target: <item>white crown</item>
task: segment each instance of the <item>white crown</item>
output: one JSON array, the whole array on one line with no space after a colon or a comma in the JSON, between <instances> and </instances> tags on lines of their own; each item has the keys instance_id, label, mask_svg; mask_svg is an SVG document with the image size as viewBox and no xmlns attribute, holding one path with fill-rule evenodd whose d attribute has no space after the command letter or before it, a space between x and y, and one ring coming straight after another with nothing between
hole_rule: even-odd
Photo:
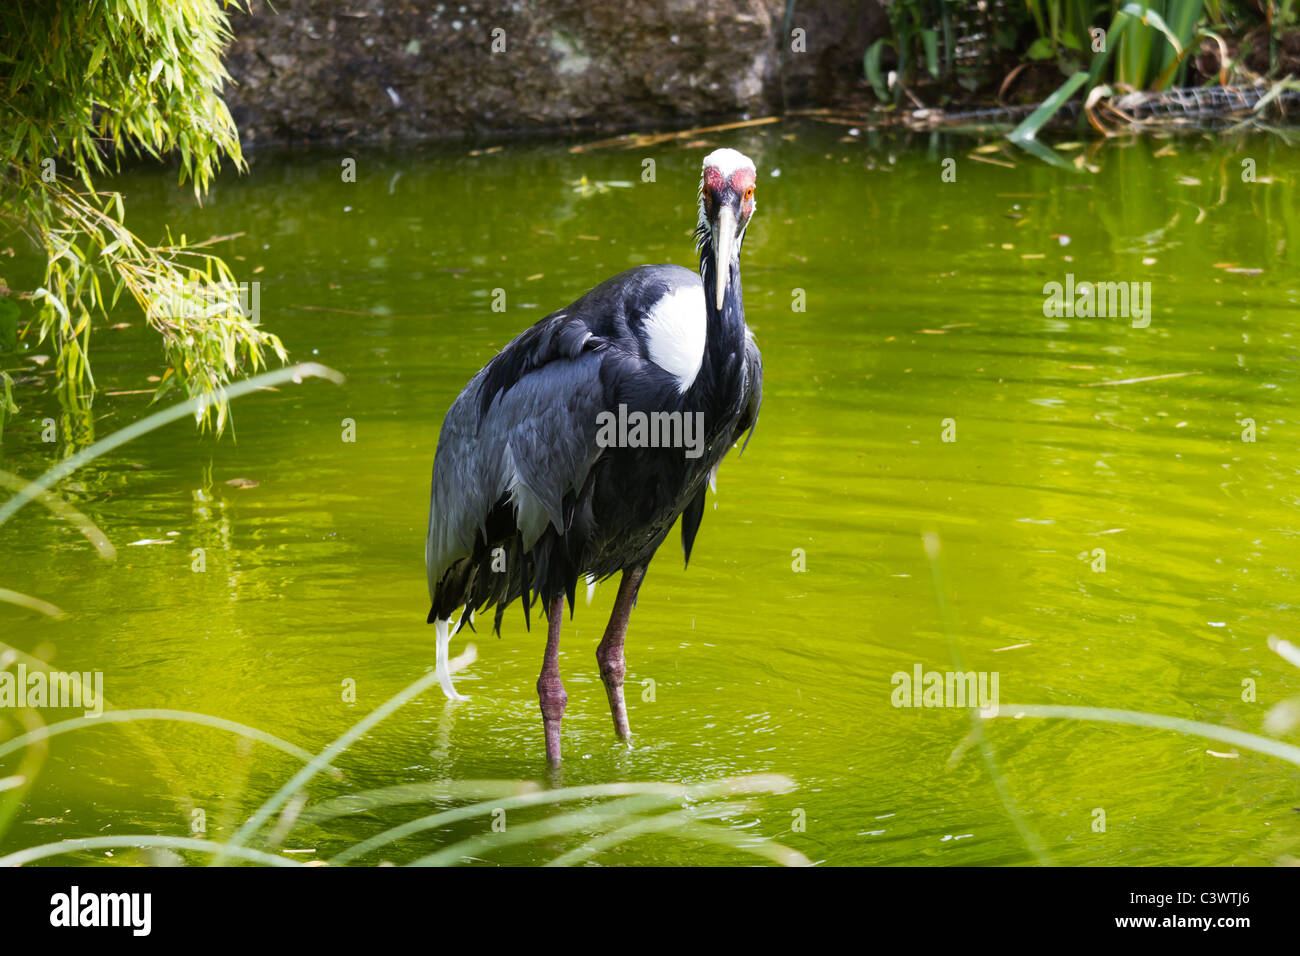
<instances>
[{"instance_id":1,"label":"white crown","mask_svg":"<svg viewBox=\"0 0 1300 956\"><path fill-rule=\"evenodd\" d=\"M721 173L724 179L729 179L737 170L744 169L755 171L755 164L745 155L733 149L727 148L718 148L703 159L703 168L715 168Z\"/></svg>"}]
</instances>

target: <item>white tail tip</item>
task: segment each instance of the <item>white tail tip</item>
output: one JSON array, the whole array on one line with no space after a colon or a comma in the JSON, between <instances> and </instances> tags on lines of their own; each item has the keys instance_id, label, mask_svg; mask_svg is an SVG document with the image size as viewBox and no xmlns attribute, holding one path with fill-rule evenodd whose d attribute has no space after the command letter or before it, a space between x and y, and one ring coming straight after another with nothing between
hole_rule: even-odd
<instances>
[{"instance_id":1,"label":"white tail tip","mask_svg":"<svg viewBox=\"0 0 1300 956\"><path fill-rule=\"evenodd\" d=\"M447 698L454 701L462 701L470 699L465 695L460 694L456 689L452 681L449 663L449 647L451 636L450 619L440 619L435 622L436 644L436 660L435 673L442 689Z\"/></svg>"}]
</instances>

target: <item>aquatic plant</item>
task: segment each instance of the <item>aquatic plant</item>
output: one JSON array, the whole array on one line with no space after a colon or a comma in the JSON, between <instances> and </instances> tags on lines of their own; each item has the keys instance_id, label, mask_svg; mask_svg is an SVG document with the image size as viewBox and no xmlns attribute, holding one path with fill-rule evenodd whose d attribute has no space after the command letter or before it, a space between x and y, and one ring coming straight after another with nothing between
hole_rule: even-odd
<instances>
[{"instance_id":1,"label":"aquatic plant","mask_svg":"<svg viewBox=\"0 0 1300 956\"><path fill-rule=\"evenodd\" d=\"M897 102L920 73L916 66L923 61L934 79L957 72L961 84L973 89L972 51L982 51L980 80L990 82L994 68L1012 58L1017 64L1001 83L1003 91L1023 69L1034 63L1054 62L1066 79L1014 132L1013 139L1029 142L1076 93L1091 96L1121 92L1169 90L1188 81L1192 56L1207 45L1218 53L1219 65L1213 78L1223 85L1264 79L1245 69L1242 60L1261 30L1269 42L1269 77L1278 81L1283 66L1278 52L1282 38L1298 24L1295 0L1263 3L1257 8L1214 0L1027 0L1023 3L991 3L976 13L943 0L897 0L886 4L892 33L873 42L863 56L863 71L880 100ZM897 64L890 80L885 73L883 54L892 48ZM1234 58L1224 37L1242 37L1241 52Z\"/></svg>"}]
</instances>

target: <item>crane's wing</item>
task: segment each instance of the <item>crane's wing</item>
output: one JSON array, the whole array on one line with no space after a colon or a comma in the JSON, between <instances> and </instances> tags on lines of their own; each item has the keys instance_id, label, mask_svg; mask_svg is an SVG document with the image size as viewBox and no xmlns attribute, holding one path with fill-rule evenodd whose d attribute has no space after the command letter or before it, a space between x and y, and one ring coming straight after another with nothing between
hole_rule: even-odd
<instances>
[{"instance_id":1,"label":"crane's wing","mask_svg":"<svg viewBox=\"0 0 1300 956\"><path fill-rule=\"evenodd\" d=\"M609 341L593 332L584 320L566 315L563 310L545 318L521 334L472 379L453 404L444 421L434 465L426 556L431 596L445 569L458 559L472 554L476 537L490 538L487 523L499 504L507 496L515 509L515 523L529 549L550 523L564 530L564 495L581 487L600 452L596 442L597 415L608 406L601 374L602 361L611 352Z\"/></svg>"},{"instance_id":2,"label":"crane's wing","mask_svg":"<svg viewBox=\"0 0 1300 956\"><path fill-rule=\"evenodd\" d=\"M762 401L763 368L761 354L751 332L746 328L745 356L744 360L745 374L745 392L740 415L733 433L733 443L745 435L740 454L746 448L755 428Z\"/></svg>"}]
</instances>

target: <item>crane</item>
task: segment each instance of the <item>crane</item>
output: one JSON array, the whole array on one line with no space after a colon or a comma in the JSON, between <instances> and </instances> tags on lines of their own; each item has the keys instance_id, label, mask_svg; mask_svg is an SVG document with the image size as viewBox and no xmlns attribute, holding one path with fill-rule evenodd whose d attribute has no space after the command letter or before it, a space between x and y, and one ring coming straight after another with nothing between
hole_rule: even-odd
<instances>
[{"instance_id":1,"label":"crane","mask_svg":"<svg viewBox=\"0 0 1300 956\"><path fill-rule=\"evenodd\" d=\"M644 265L621 272L521 333L471 379L445 414L434 459L426 552L426 564L439 684L448 698L459 699L448 669L450 639L478 612L494 607L497 633L508 605L520 598L527 627L533 605L539 601L547 622L547 642L537 688L543 719L547 759L553 766L561 760L561 721L568 703L557 663L565 600L572 616L577 579L599 580L621 574L612 614L596 653L617 736L631 742L624 694L626 630L649 563L680 516L682 544L688 564L717 466L737 441L748 443L760 409L762 388L762 358L744 317L739 261L744 235L755 209L756 168L749 157L724 147L703 158L696 233L699 273L674 265Z\"/></svg>"}]
</instances>

